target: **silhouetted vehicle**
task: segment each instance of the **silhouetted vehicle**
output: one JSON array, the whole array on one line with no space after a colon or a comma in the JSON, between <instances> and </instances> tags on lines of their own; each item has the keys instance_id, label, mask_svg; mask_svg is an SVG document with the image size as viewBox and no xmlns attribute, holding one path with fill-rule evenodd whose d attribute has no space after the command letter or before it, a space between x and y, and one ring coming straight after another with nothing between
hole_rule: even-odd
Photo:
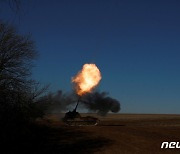
<instances>
[{"instance_id":1,"label":"silhouetted vehicle","mask_svg":"<svg viewBox=\"0 0 180 154\"><path fill-rule=\"evenodd\" d=\"M91 116L81 117L81 116L76 110L79 103L79 101L78 101L76 106L74 110L72 111L70 111L66 113L64 119L63 117L63 122L68 125L71 126L86 126L90 125L89 126L93 125L97 125L99 123L99 119Z\"/></svg>"}]
</instances>

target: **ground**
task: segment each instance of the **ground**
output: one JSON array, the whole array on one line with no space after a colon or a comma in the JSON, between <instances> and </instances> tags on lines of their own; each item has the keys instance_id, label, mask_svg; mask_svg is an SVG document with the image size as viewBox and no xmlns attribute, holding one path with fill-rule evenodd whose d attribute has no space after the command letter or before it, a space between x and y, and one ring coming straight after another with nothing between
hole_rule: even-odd
<instances>
[{"instance_id":1,"label":"ground","mask_svg":"<svg viewBox=\"0 0 180 154\"><path fill-rule=\"evenodd\" d=\"M11 136L12 138L8 140L9 148L5 148L5 153L28 153L35 154L33 153L54 154L74 154L72 153L88 154L92 153L99 154L116 154L123 153L121 154L132 153L157 153L180 153L180 149L160 149L162 141L176 141L180 142L180 115L170 115L148 114L109 114L105 117L99 117L94 114L89 114L92 116L98 117L101 121L99 125L95 126L66 126L60 119L64 116L61 114L54 114L46 116L42 119L37 120L36 125L30 126L27 130L23 131L23 135L15 137L16 136ZM82 116L87 116L87 114L82 114Z\"/></svg>"},{"instance_id":2,"label":"ground","mask_svg":"<svg viewBox=\"0 0 180 154\"><path fill-rule=\"evenodd\" d=\"M101 121L98 126L85 126L77 127L73 126L69 127L70 126L65 126L60 121L59 123L60 115L52 115L48 117L51 122L51 124L55 128L63 129L67 131L67 137L65 136L64 144L71 144L75 151L73 152L86 153L103 153L107 154L112 153L146 153L180 153L180 149L161 149L161 143L165 141L180 141L180 115L171 115L149 114L109 114L105 117L98 117ZM82 116L87 116L86 114L82 114ZM98 115L92 115L97 116Z\"/></svg>"}]
</instances>

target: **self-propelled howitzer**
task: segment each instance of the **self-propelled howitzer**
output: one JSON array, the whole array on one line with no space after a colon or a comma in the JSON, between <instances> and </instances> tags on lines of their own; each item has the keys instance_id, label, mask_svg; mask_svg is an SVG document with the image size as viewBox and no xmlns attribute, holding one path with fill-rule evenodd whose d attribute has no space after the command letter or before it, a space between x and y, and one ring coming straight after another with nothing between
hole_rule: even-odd
<instances>
[{"instance_id":1,"label":"self-propelled howitzer","mask_svg":"<svg viewBox=\"0 0 180 154\"><path fill-rule=\"evenodd\" d=\"M91 116L82 117L79 113L79 112L76 111L80 101L80 99L78 99L77 103L73 111L70 111L66 113L63 119L63 122L68 125L71 126L80 126L93 125L97 125L99 123L99 119Z\"/></svg>"}]
</instances>

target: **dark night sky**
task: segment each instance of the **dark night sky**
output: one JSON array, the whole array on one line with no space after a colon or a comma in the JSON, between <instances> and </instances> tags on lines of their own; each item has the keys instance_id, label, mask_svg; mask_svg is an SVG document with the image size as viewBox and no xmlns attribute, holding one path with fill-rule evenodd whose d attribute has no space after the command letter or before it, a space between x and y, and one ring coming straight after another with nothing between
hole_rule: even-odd
<instances>
[{"instance_id":1,"label":"dark night sky","mask_svg":"<svg viewBox=\"0 0 180 154\"><path fill-rule=\"evenodd\" d=\"M120 100L122 108L121 112L127 113L180 113L180 0L151 0L147 1L141 0L81 0L83 1L75 0L48 0L33 0L31 1L22 1L21 10L16 13L11 10L8 5L4 3L0 3L0 18L15 25L21 34L31 34L36 43L40 56L33 71L33 77L43 83L52 83L51 90L63 89L67 92L72 90L71 79L81 68L84 63L96 63L102 73L102 80L98 89L101 91L108 91L110 95Z\"/></svg>"}]
</instances>

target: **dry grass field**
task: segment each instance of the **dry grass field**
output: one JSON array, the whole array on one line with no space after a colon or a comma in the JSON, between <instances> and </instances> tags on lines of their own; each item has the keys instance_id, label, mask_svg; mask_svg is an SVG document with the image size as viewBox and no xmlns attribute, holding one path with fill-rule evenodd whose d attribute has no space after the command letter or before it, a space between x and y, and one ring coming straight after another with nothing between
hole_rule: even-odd
<instances>
[{"instance_id":1,"label":"dry grass field","mask_svg":"<svg viewBox=\"0 0 180 154\"><path fill-rule=\"evenodd\" d=\"M176 153L180 154L180 149L160 149L162 141L180 141L180 115L144 114L109 114L105 117L98 117L101 121L98 126L67 126L63 124L60 120L64 115L53 114L46 117L45 124L57 131L52 131L49 135L51 140L55 143L54 149L54 153L93 153L116 154L123 153L121 154L132 153ZM82 116L87 116L87 114L82 114ZM89 114L92 116L96 116L98 115ZM50 149L48 147L47 151L52 148L51 146Z\"/></svg>"}]
</instances>

